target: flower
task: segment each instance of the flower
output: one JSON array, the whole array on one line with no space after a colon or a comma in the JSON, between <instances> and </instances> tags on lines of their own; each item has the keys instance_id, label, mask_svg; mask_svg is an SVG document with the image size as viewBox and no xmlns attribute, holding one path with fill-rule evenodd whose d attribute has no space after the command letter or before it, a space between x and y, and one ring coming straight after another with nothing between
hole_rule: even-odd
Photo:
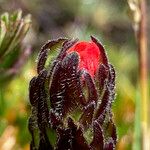
<instances>
[{"instance_id":1,"label":"flower","mask_svg":"<svg viewBox=\"0 0 150 150\"><path fill-rule=\"evenodd\" d=\"M112 65L108 61L107 56L103 47L94 37L91 37L92 42L78 42L75 40L69 40L61 38L56 40L49 41L42 47L38 57L37 70L38 75L30 81L29 95L32 111L29 121L29 129L32 136L31 149L52 150L64 150L68 149L73 150L79 149L90 150L111 150L115 149L117 140L116 127L113 122L111 106L115 95L115 71ZM50 64L48 56L49 51L56 47L58 49L57 45L60 45L60 51L53 61ZM84 78L84 82L82 82L82 77ZM49 65L47 67L47 60Z\"/></svg>"},{"instance_id":2,"label":"flower","mask_svg":"<svg viewBox=\"0 0 150 150\"><path fill-rule=\"evenodd\" d=\"M98 46L93 42L89 42L81 41L83 42L78 42L69 49L68 52L73 52L73 51L77 52L80 58L79 61L79 69L85 69L89 72L92 77L94 76L97 70L101 60L100 51Z\"/></svg>"}]
</instances>

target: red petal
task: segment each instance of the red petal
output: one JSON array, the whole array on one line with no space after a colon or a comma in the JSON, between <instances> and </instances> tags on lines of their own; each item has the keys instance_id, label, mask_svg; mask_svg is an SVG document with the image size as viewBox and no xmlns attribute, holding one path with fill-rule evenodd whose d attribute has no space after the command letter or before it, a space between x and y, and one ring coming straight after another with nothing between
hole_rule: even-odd
<instances>
[{"instance_id":1,"label":"red petal","mask_svg":"<svg viewBox=\"0 0 150 150\"><path fill-rule=\"evenodd\" d=\"M86 42L82 41L77 43L68 50L68 52L71 52L76 51L79 55L80 59L79 64L79 69L85 69L89 72L92 77L94 76L97 70L101 59L99 47L93 42Z\"/></svg>"}]
</instances>

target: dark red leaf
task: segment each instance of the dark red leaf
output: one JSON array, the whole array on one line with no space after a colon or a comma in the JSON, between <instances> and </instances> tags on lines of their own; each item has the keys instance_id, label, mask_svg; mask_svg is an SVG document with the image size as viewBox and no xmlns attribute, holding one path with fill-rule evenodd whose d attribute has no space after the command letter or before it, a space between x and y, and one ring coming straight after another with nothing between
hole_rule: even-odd
<instances>
[{"instance_id":1,"label":"dark red leaf","mask_svg":"<svg viewBox=\"0 0 150 150\"><path fill-rule=\"evenodd\" d=\"M108 140L105 144L104 150L115 150L115 145L113 140L112 139L111 137L109 140L108 138Z\"/></svg>"},{"instance_id":2,"label":"dark red leaf","mask_svg":"<svg viewBox=\"0 0 150 150\"><path fill-rule=\"evenodd\" d=\"M87 129L92 126L92 122L94 113L95 106L95 102L92 103L90 103L87 107L86 106L81 117L79 121L82 126L83 126L84 130L88 130Z\"/></svg>"},{"instance_id":3,"label":"dark red leaf","mask_svg":"<svg viewBox=\"0 0 150 150\"><path fill-rule=\"evenodd\" d=\"M41 49L41 51L39 53L37 65L37 69L38 75L44 68L47 57L48 51L51 50L52 47L57 44L66 41L64 40L68 40L64 38L58 38L60 39L52 40L48 41Z\"/></svg>"},{"instance_id":4,"label":"dark red leaf","mask_svg":"<svg viewBox=\"0 0 150 150\"><path fill-rule=\"evenodd\" d=\"M92 102L96 102L94 103L96 104L98 100L98 96L96 88L93 80L90 74L85 70L82 71L83 78L86 80L84 80L87 85L88 89L88 97L87 104Z\"/></svg>"},{"instance_id":5,"label":"dark red leaf","mask_svg":"<svg viewBox=\"0 0 150 150\"><path fill-rule=\"evenodd\" d=\"M93 122L93 128L94 132L93 136L94 134L93 140L90 145L92 149L93 150L103 150L104 144L104 135L103 130L99 123L96 121Z\"/></svg>"},{"instance_id":6,"label":"dark red leaf","mask_svg":"<svg viewBox=\"0 0 150 150\"><path fill-rule=\"evenodd\" d=\"M104 64L100 64L97 77L99 85L100 94L102 94L102 93L105 88L105 87L107 80L109 72L109 68L107 68Z\"/></svg>"},{"instance_id":7,"label":"dark red leaf","mask_svg":"<svg viewBox=\"0 0 150 150\"><path fill-rule=\"evenodd\" d=\"M83 135L83 132L80 127L78 129L77 127L74 123L72 119L70 118L68 118L68 125L72 132L71 131L72 135L72 150L90 150L90 148L87 143Z\"/></svg>"},{"instance_id":8,"label":"dark red leaf","mask_svg":"<svg viewBox=\"0 0 150 150\"><path fill-rule=\"evenodd\" d=\"M105 66L108 66L108 60L104 47L102 45L95 37L91 36L91 40L98 46L101 54L102 62Z\"/></svg>"},{"instance_id":9,"label":"dark red leaf","mask_svg":"<svg viewBox=\"0 0 150 150\"><path fill-rule=\"evenodd\" d=\"M33 77L31 81L30 80L29 90L29 94L30 102L32 106L37 106L38 102L38 97L39 99L38 94L38 88L37 77Z\"/></svg>"}]
</instances>

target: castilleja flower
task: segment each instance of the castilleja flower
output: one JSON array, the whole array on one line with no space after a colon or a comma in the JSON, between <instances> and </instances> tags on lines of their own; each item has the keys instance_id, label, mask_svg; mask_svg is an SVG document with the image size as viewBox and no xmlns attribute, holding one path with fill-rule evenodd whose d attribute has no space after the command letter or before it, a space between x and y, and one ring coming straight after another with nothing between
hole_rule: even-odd
<instances>
[{"instance_id":1,"label":"castilleja flower","mask_svg":"<svg viewBox=\"0 0 150 150\"><path fill-rule=\"evenodd\" d=\"M29 129L32 136L31 146L31 150L111 150L115 149L117 139L116 128L113 122L111 108L115 93L114 89L115 87L115 71L112 65L108 61L104 48L94 37L91 37L91 42L77 42L77 40L69 40L61 38L56 40L48 41L42 48L39 54L37 66L37 71L38 75L31 80L29 91L30 102L32 106L32 113L29 122ZM57 47L57 52L59 44L60 49L54 60L49 62L49 60L53 55L48 53Z\"/></svg>"}]
</instances>

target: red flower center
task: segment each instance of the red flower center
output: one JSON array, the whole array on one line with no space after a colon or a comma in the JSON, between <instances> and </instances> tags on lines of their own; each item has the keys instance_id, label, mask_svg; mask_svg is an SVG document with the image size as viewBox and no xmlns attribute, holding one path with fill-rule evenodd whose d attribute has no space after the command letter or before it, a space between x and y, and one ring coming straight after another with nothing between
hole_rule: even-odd
<instances>
[{"instance_id":1,"label":"red flower center","mask_svg":"<svg viewBox=\"0 0 150 150\"><path fill-rule=\"evenodd\" d=\"M94 76L97 70L101 60L101 57L99 47L93 42L87 42L81 41L83 42L78 42L68 50L69 53L74 51L77 52L80 58L79 61L79 69L85 69L89 72L92 77Z\"/></svg>"}]
</instances>

